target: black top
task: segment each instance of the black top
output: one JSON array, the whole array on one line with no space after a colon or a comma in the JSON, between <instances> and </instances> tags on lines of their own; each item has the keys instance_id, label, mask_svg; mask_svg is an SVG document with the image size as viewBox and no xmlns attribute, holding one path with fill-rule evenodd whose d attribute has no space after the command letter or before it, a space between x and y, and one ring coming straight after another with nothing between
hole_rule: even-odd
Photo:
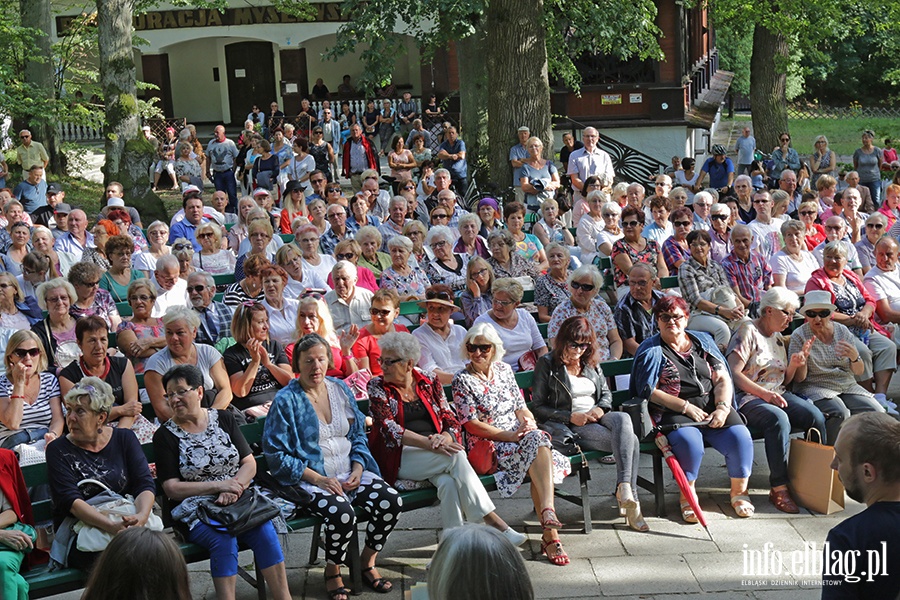
<instances>
[{"instance_id":1,"label":"black top","mask_svg":"<svg viewBox=\"0 0 900 600\"><path fill-rule=\"evenodd\" d=\"M264 404L273 400L276 393L281 386L268 370L260 365L249 394L243 397L234 395L233 404L238 408L242 410L255 406ZM243 345L235 344L224 351L223 358L225 367L229 376L244 372L252 360L250 354ZM286 364L290 363L282 347L277 341L269 340L264 345L271 361L275 364Z\"/></svg>"},{"instance_id":2,"label":"black top","mask_svg":"<svg viewBox=\"0 0 900 600\"><path fill-rule=\"evenodd\" d=\"M428 411L421 399L417 399L411 402L404 402L403 406L404 416L404 428L426 437L437 433L434 424Z\"/></svg>"},{"instance_id":3,"label":"black top","mask_svg":"<svg viewBox=\"0 0 900 600\"><path fill-rule=\"evenodd\" d=\"M115 404L120 405L124 404L124 391L122 383L123 376L129 362L127 358L113 356L109 357L110 367L108 374L102 379L112 387ZM83 378L89 376L81 369L81 358L71 363L58 374L60 378L64 377L75 385Z\"/></svg>"}]
</instances>

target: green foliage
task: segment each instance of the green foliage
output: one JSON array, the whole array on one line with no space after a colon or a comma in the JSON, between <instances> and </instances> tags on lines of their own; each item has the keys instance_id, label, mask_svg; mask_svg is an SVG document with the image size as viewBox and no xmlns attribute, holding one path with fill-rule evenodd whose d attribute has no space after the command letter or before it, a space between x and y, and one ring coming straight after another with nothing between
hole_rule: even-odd
<instances>
[{"instance_id":1,"label":"green foliage","mask_svg":"<svg viewBox=\"0 0 900 600\"><path fill-rule=\"evenodd\" d=\"M716 43L719 53L721 69L736 73L730 89L736 94L743 96L749 96L750 90L750 62L753 44L753 29L745 26L736 26L728 21L718 22L718 15L714 8L712 16L716 32Z\"/></svg>"}]
</instances>

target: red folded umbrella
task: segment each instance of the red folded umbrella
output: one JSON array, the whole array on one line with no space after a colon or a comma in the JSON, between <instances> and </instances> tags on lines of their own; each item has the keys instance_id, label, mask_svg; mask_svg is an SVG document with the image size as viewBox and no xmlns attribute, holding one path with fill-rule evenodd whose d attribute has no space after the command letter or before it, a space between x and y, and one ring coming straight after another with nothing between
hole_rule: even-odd
<instances>
[{"instance_id":1,"label":"red folded umbrella","mask_svg":"<svg viewBox=\"0 0 900 600\"><path fill-rule=\"evenodd\" d=\"M657 432L654 441L662 453L664 459L672 472L674 479L680 490L690 505L699 522L708 535L711 541L715 541L709 530L707 521L703 512L699 505L699 501L693 488L689 483L685 474L678 460L674 455L670 445L666 436L657 428Z\"/></svg>"}]
</instances>

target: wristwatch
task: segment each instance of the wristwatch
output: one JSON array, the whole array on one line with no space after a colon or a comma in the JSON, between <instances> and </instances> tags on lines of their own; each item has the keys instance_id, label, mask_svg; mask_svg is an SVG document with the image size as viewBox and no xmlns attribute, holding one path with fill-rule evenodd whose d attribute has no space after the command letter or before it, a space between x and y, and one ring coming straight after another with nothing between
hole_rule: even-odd
<instances>
[{"instance_id":1,"label":"wristwatch","mask_svg":"<svg viewBox=\"0 0 900 600\"><path fill-rule=\"evenodd\" d=\"M858 354L856 359L851 360L848 362L853 363L855 363L860 361L861 360L861 356L862 355Z\"/></svg>"}]
</instances>

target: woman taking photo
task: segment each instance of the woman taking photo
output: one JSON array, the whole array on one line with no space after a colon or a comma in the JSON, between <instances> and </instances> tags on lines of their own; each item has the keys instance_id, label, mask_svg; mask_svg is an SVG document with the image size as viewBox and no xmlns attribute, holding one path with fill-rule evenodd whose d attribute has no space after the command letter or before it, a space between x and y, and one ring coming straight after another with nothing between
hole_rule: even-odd
<instances>
[{"instance_id":1,"label":"woman taking photo","mask_svg":"<svg viewBox=\"0 0 900 600\"><path fill-rule=\"evenodd\" d=\"M269 317L265 306L259 302L251 305L243 304L237 307L232 318L231 331L236 343L224 351L223 360L234 395L233 404L247 415L258 417L265 416L277 391L287 385L293 377L287 357L284 352L283 345L269 336Z\"/></svg>"},{"instance_id":2,"label":"woman taking photo","mask_svg":"<svg viewBox=\"0 0 900 600\"><path fill-rule=\"evenodd\" d=\"M25 330L29 329L42 318L42 314L35 297L26 297L19 286L15 276L8 272L0 272L0 327L16 330Z\"/></svg>"},{"instance_id":3,"label":"woman taking photo","mask_svg":"<svg viewBox=\"0 0 900 600\"><path fill-rule=\"evenodd\" d=\"M865 369L864 358L859 351L858 340L847 327L832 320L837 308L833 303L831 294L823 290L812 290L805 295L804 304L800 311L806 319L805 323L792 333L788 355L806 354L806 366L797 369L793 382L793 393L809 399L824 414L827 442L834 444L844 420L859 412L881 412L885 410L868 389L862 387L857 381L863 378Z\"/></svg>"},{"instance_id":4,"label":"woman taking photo","mask_svg":"<svg viewBox=\"0 0 900 600\"><path fill-rule=\"evenodd\" d=\"M296 337L300 338L314 333L320 336L329 343L332 353L333 365L325 374L330 377L344 378L360 369L352 350L360 331L358 327L353 324L339 335L335 332L331 315L322 295L317 292L306 292L299 300L297 319ZM285 349L288 357L292 359L294 350L294 343Z\"/></svg>"},{"instance_id":5,"label":"woman taking photo","mask_svg":"<svg viewBox=\"0 0 900 600\"><path fill-rule=\"evenodd\" d=\"M537 264L537 271L544 271L547 267L546 257L540 240L532 234L528 234L523 231L526 210L525 205L519 202L513 202L504 206L504 213L507 230L511 235L515 243L515 253L521 256L527 262L533 262Z\"/></svg>"},{"instance_id":6,"label":"woman taking photo","mask_svg":"<svg viewBox=\"0 0 900 600\"><path fill-rule=\"evenodd\" d=\"M77 295L77 299L70 309L72 316L79 318L84 316L97 315L102 317L108 323L110 331L115 331L121 321L121 317L109 292L98 288L102 273L100 267L93 263L87 262L79 262L71 268L68 276L69 282L73 285Z\"/></svg>"},{"instance_id":7,"label":"woman taking photo","mask_svg":"<svg viewBox=\"0 0 900 600\"><path fill-rule=\"evenodd\" d=\"M581 253L582 264L591 264L596 256L601 242L600 236L607 226L606 220L602 216L603 209L608 202L608 196L601 190L595 190L588 195L586 201L587 211L579 221L576 232L576 237ZM608 209L607 214L612 213Z\"/></svg>"},{"instance_id":8,"label":"woman taking photo","mask_svg":"<svg viewBox=\"0 0 900 600\"><path fill-rule=\"evenodd\" d=\"M198 368L188 365L179 365L166 372L164 380L164 396L172 417L159 428L154 436L154 446L158 478L166 495L173 505L172 518L187 532L187 539L207 549L211 555L210 568L217 599L222 600L234 599L238 562L238 542L253 549L255 562L276 600L290 600L282 551L273 524L268 521L236 537L200 522L197 512L199 504L206 499L221 505L234 504L250 486L256 473L256 461L233 416L228 411L202 408L205 378Z\"/></svg>"},{"instance_id":9,"label":"woman taking photo","mask_svg":"<svg viewBox=\"0 0 900 600\"><path fill-rule=\"evenodd\" d=\"M166 402L163 375L171 368L178 365L193 365L200 369L203 375L203 387L206 391L208 403L213 408L224 410L230 405L233 395L231 387L221 354L212 346L194 343L196 332L200 324L198 313L192 309L174 305L168 309L162 318L165 328L166 347L157 352L145 364L145 387L156 416L161 422L172 417L172 410Z\"/></svg>"},{"instance_id":10,"label":"woman taking photo","mask_svg":"<svg viewBox=\"0 0 900 600\"><path fill-rule=\"evenodd\" d=\"M384 287L375 292L372 298L370 312L372 322L359 329L359 336L352 349L353 354L360 369L367 369L375 376L382 376L381 350L378 342L382 336L391 332L409 332L405 325L393 323L399 314L400 299L396 291Z\"/></svg>"},{"instance_id":11,"label":"woman taking photo","mask_svg":"<svg viewBox=\"0 0 900 600\"><path fill-rule=\"evenodd\" d=\"M790 435L793 429L804 431L815 428L824 436L826 431L825 418L812 402L787 391L786 386L790 385L798 371L805 369L811 345L810 340L788 359L786 341L781 333L789 326L800 303L796 294L782 287L775 286L765 292L760 301L759 318L741 324L730 341L726 355L734 377L738 407L750 427L763 432L765 439L766 456L770 472L770 485L769 500L780 511L793 514L799 513L799 509L788 491L788 468L787 457Z\"/></svg>"},{"instance_id":12,"label":"woman taking photo","mask_svg":"<svg viewBox=\"0 0 900 600\"><path fill-rule=\"evenodd\" d=\"M235 307L244 301L264 301L264 293L262 289L261 274L263 269L271 264L265 256L255 255L249 257L243 264L243 278L228 286L224 294L223 301L227 306Z\"/></svg>"},{"instance_id":13,"label":"woman taking photo","mask_svg":"<svg viewBox=\"0 0 900 600\"><path fill-rule=\"evenodd\" d=\"M507 277L511 278L528 277L534 282L540 274L538 262L526 260L516 250L516 243L512 235L508 230L499 229L491 233L488 239L488 246L492 256L487 261L493 270L496 277Z\"/></svg>"},{"instance_id":14,"label":"woman taking photo","mask_svg":"<svg viewBox=\"0 0 900 600\"><path fill-rule=\"evenodd\" d=\"M236 261L234 255L230 250L222 249L222 228L212 222L200 224L195 231L196 238L201 247L200 252L195 253L191 260L193 266L198 269L214 275L235 274Z\"/></svg>"},{"instance_id":15,"label":"woman taking photo","mask_svg":"<svg viewBox=\"0 0 900 600\"><path fill-rule=\"evenodd\" d=\"M622 298L628 290L627 281L627 274L633 265L638 262L648 263L655 267L660 278L669 276L669 272L663 259L662 253L658 244L642 236L645 216L643 210L628 205L622 212L623 238L615 242L612 247L611 256L614 269L614 279L618 299Z\"/></svg>"},{"instance_id":16,"label":"woman taking photo","mask_svg":"<svg viewBox=\"0 0 900 600\"><path fill-rule=\"evenodd\" d=\"M126 357L130 359L136 374L140 374L144 372L146 361L158 351L166 346L163 321L151 315L154 304L157 297L156 286L148 279L135 280L129 287L127 295L128 301L133 313L131 317L126 317L117 329L117 347Z\"/></svg>"},{"instance_id":17,"label":"woman taking photo","mask_svg":"<svg viewBox=\"0 0 900 600\"><path fill-rule=\"evenodd\" d=\"M137 269L132 268L132 257L134 249L133 240L127 235L111 236L106 243L106 252L109 259L109 268L100 278L100 288L108 292L115 302L126 302L128 286L134 281L144 278L144 274Z\"/></svg>"},{"instance_id":18,"label":"woman taking photo","mask_svg":"<svg viewBox=\"0 0 900 600\"><path fill-rule=\"evenodd\" d=\"M362 511L368 523L365 544L360 557L364 582L376 592L386 593L393 589L391 582L381 576L375 565L377 556L397 522L402 503L397 492L384 481L366 443L365 418L358 408L351 391L343 382L326 377L326 371L331 365L331 350L327 341L314 333L300 339L295 348L291 366L298 377L276 395L265 422L262 443L271 474L283 485L299 485L312 494L312 501L305 509L310 514L325 520L326 588L331 600L349 600L348 591L344 588L339 567L347 561L347 548L357 529L356 509Z\"/></svg>"},{"instance_id":19,"label":"woman taking photo","mask_svg":"<svg viewBox=\"0 0 900 600\"><path fill-rule=\"evenodd\" d=\"M773 273L773 285L784 287L798 295L804 294L810 275L819 268L818 262L806 243L808 228L803 222L796 220L788 220L782 224L781 231L784 242L784 247L770 258L769 263ZM805 208L801 207L801 218L804 218L802 213L815 211L809 207Z\"/></svg>"},{"instance_id":20,"label":"woman taking photo","mask_svg":"<svg viewBox=\"0 0 900 600\"><path fill-rule=\"evenodd\" d=\"M466 280L465 269L468 262L468 256L454 253L452 249L457 235L447 226L435 226L430 229L425 241L426 245L431 248L435 257L425 265L425 271L432 285L441 284L449 286L456 295L466 287Z\"/></svg>"},{"instance_id":21,"label":"woman taking photo","mask_svg":"<svg viewBox=\"0 0 900 600\"><path fill-rule=\"evenodd\" d=\"M12 449L22 443L30 445L40 441L49 444L62 435L64 426L59 387L56 375L47 371L47 356L38 336L27 330L19 330L10 337L4 354L5 374L0 375L0 448Z\"/></svg>"},{"instance_id":22,"label":"woman taking photo","mask_svg":"<svg viewBox=\"0 0 900 600\"><path fill-rule=\"evenodd\" d=\"M592 324L585 317L575 316L563 321L558 331L552 352L543 356L537 363L533 388L534 412L539 423L554 422L570 428L580 438L579 445L585 449L611 452L617 461L616 496L621 515L625 515L627 524L636 531L645 532L650 530L642 515L640 505L636 495L640 446L627 413L612 410L612 395L599 368L597 341Z\"/></svg>"},{"instance_id":23,"label":"woman taking photo","mask_svg":"<svg viewBox=\"0 0 900 600\"><path fill-rule=\"evenodd\" d=\"M149 227L147 233L149 249L133 256L133 267L138 270L144 273L144 277L151 277L156 268L156 263L157 259L164 255L168 254L172 251L167 244L169 236L169 227L164 223L160 221L154 221Z\"/></svg>"},{"instance_id":24,"label":"woman taking photo","mask_svg":"<svg viewBox=\"0 0 900 600\"><path fill-rule=\"evenodd\" d=\"M492 285L492 309L475 319L475 324L484 323L491 325L505 348L503 356L504 362L510 366L513 371L532 370L536 359L547 353L547 345L542 337L535 321L525 309L519 307L524 291L520 283L514 279L508 278L495 279Z\"/></svg>"},{"instance_id":25,"label":"woman taking photo","mask_svg":"<svg viewBox=\"0 0 900 600\"><path fill-rule=\"evenodd\" d=\"M268 312L267 333L272 339L278 342L283 346L295 341L295 328L298 300L285 296L284 291L289 278L287 272L277 265L271 265L262 270L261 277L265 297L262 304Z\"/></svg>"},{"instance_id":26,"label":"woman taking photo","mask_svg":"<svg viewBox=\"0 0 900 600\"><path fill-rule=\"evenodd\" d=\"M538 278L535 284L535 302L538 312L538 322L543 323L549 322L556 307L567 300L570 295L568 283L570 258L568 248L556 242L551 242L546 249L549 265L547 273Z\"/></svg>"},{"instance_id":27,"label":"woman taking photo","mask_svg":"<svg viewBox=\"0 0 900 600\"><path fill-rule=\"evenodd\" d=\"M591 265L584 265L575 270L568 279L569 298L558 305L552 314L548 328L548 338L551 347L555 347L555 339L560 327L565 320L574 316L581 316L587 319L596 335L597 363L622 358L623 345L614 321L611 309L605 302L597 302L596 298L603 280L602 276L597 268Z\"/></svg>"},{"instance_id":28,"label":"woman taking photo","mask_svg":"<svg viewBox=\"0 0 900 600\"><path fill-rule=\"evenodd\" d=\"M529 156L523 162L520 171L519 185L525 194L525 205L530 212L538 212L542 206L542 202L555 196L556 191L560 186L560 177L557 169L553 162L548 160L543 157L544 146L539 137L531 137L526 141L525 146Z\"/></svg>"},{"instance_id":29,"label":"woman taking photo","mask_svg":"<svg viewBox=\"0 0 900 600\"><path fill-rule=\"evenodd\" d=\"M476 323L465 336L462 350L463 358L468 361L465 369L455 376L452 383L454 405L460 423L466 431L466 446L468 453L494 451L498 468L494 475L501 497L508 498L516 492L527 474L531 478L530 489L535 511L539 516L543 532L540 550L553 565L562 566L570 563L556 531L563 526L556 514L554 504L554 483L560 483L571 471L569 460L551 448L550 435L538 428L533 415L526 406L512 371L504 360L504 346L493 327L486 323ZM484 446L494 446L491 451Z\"/></svg>"},{"instance_id":30,"label":"woman taking photo","mask_svg":"<svg viewBox=\"0 0 900 600\"><path fill-rule=\"evenodd\" d=\"M79 357L81 352L77 345L75 331L76 320L69 312L71 305L76 301L76 294L72 285L63 278L55 278L39 286L36 296L40 308L47 311L47 316L30 327L40 339L47 354L48 364L47 368L54 374Z\"/></svg>"},{"instance_id":31,"label":"woman taking photo","mask_svg":"<svg viewBox=\"0 0 900 600\"><path fill-rule=\"evenodd\" d=\"M664 296L654 305L653 314L659 333L644 341L637 351L632 370L629 390L633 398L649 399L651 416L658 425L686 424L710 419L708 427L683 427L665 434L692 488L697 478L706 442L723 454L731 481L730 502L738 517L746 518L754 514L747 487L753 460L753 446L750 434L737 412L733 397L733 383L724 357L706 333L685 331L690 314L688 305L681 297ZM681 516L686 523L697 523L697 517L683 493L680 498Z\"/></svg>"},{"instance_id":32,"label":"woman taking photo","mask_svg":"<svg viewBox=\"0 0 900 600\"><path fill-rule=\"evenodd\" d=\"M421 357L421 346L415 337L407 333L390 333L379 339L380 353L379 360L385 371L367 384L374 423L369 436L369 444L386 481L393 486L397 480L430 481L439 491L443 531L464 525L467 518L470 522L482 520L499 531L512 544L518 546L527 540L526 536L512 529L496 514L494 505L468 460L461 444L462 430L438 380L429 377L416 366Z\"/></svg>"},{"instance_id":33,"label":"woman taking photo","mask_svg":"<svg viewBox=\"0 0 900 600\"><path fill-rule=\"evenodd\" d=\"M130 527L147 526L155 500L155 484L137 437L127 429L110 427L108 423L109 414L114 402L112 389L104 380L91 376L83 379L64 397L67 411L66 422L69 433L47 446L47 469L54 511L55 538L51 551L51 560L67 567L89 570L101 553L80 551L75 544L73 527L78 520L113 536ZM115 494L132 496L136 513L116 520L99 511L89 501L101 491L100 485L78 485L86 479L96 480Z\"/></svg>"},{"instance_id":34,"label":"woman taking photo","mask_svg":"<svg viewBox=\"0 0 900 600\"><path fill-rule=\"evenodd\" d=\"M470 327L479 316L491 310L492 304L492 296L491 289L494 279L493 269L488 262L477 256L469 261L466 270L466 289L459 295L465 317L466 327Z\"/></svg>"},{"instance_id":35,"label":"woman taking photo","mask_svg":"<svg viewBox=\"0 0 900 600\"><path fill-rule=\"evenodd\" d=\"M289 277L285 290L286 297L297 298L308 288L328 291L330 288L324 280L320 279L315 271L308 269L304 270L302 256L298 248L293 244L286 244L275 253L275 264L283 268Z\"/></svg>"},{"instance_id":36,"label":"woman taking photo","mask_svg":"<svg viewBox=\"0 0 900 600\"><path fill-rule=\"evenodd\" d=\"M80 318L76 324L76 339L82 356L59 372L59 383L61 396L65 398L70 390L85 377L98 377L111 386L114 402L109 411L107 423L115 422L119 428L131 429L141 412L141 404L138 397L138 386L133 367L127 358L119 356L110 356L106 353L109 347L106 325L102 318L95 316ZM151 441L147 439L140 442Z\"/></svg>"}]
</instances>

